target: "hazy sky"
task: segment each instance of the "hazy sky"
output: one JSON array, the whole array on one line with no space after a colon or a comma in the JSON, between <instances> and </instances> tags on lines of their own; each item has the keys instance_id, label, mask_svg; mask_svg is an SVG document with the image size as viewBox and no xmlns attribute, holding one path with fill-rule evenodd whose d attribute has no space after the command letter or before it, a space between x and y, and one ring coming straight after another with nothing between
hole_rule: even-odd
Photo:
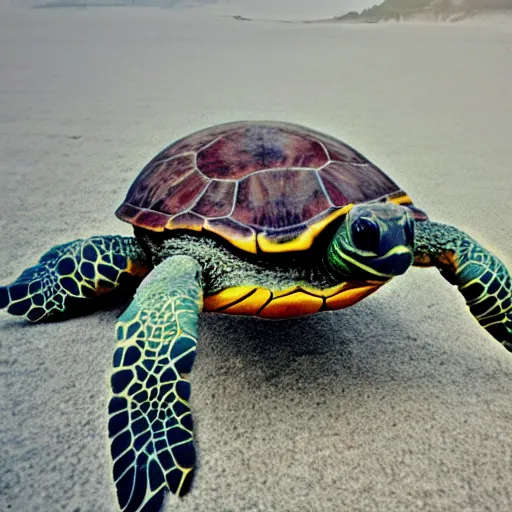
<instances>
[{"instance_id":1,"label":"hazy sky","mask_svg":"<svg viewBox=\"0 0 512 512\"><path fill-rule=\"evenodd\" d=\"M382 2L382 0L182 0L176 8L203 5L203 10L219 14L239 14L247 16L287 19L303 19L326 18L343 14L351 10L360 10ZM0 7L12 6L23 7L55 2L57 0L0 0ZM126 0L127 4L132 3L146 5L151 3L158 4L173 3L177 0ZM70 3L81 3L102 4L111 3L113 0L66 0Z\"/></svg>"}]
</instances>

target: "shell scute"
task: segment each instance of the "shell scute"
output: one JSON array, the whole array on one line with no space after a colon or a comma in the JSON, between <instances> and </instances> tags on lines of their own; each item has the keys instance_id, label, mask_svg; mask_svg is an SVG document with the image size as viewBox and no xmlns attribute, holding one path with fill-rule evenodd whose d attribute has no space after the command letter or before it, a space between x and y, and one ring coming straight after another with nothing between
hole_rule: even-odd
<instances>
[{"instance_id":1,"label":"shell scute","mask_svg":"<svg viewBox=\"0 0 512 512\"><path fill-rule=\"evenodd\" d=\"M321 144L308 138L273 127L263 127L256 125L233 131L221 137L197 153L197 166L207 177L221 179L238 179L246 177L255 172L268 169L283 169L292 167L317 168L327 163L328 158Z\"/></svg>"},{"instance_id":2,"label":"shell scute","mask_svg":"<svg viewBox=\"0 0 512 512\"><path fill-rule=\"evenodd\" d=\"M324 193L318 180L315 171L283 170L279 172L262 172L253 174L240 181L236 204L232 216L236 220L247 225L255 226L269 230L284 229L304 223L329 208L330 204Z\"/></svg>"},{"instance_id":3,"label":"shell scute","mask_svg":"<svg viewBox=\"0 0 512 512\"><path fill-rule=\"evenodd\" d=\"M204 218L192 212L187 211L176 215L171 218L167 217L167 223L165 227L169 230L182 229L196 231L201 231L204 226Z\"/></svg>"},{"instance_id":4,"label":"shell scute","mask_svg":"<svg viewBox=\"0 0 512 512\"><path fill-rule=\"evenodd\" d=\"M199 171L195 170L186 175L182 180L168 187L166 191L160 195L156 201L151 205L151 209L167 214L176 214L188 209L197 198L198 194L205 190L209 182Z\"/></svg>"},{"instance_id":5,"label":"shell scute","mask_svg":"<svg viewBox=\"0 0 512 512\"><path fill-rule=\"evenodd\" d=\"M168 216L162 213L156 211L150 210L140 210L137 214L133 220L133 224L142 227L156 231L163 231L165 228L168 221Z\"/></svg>"},{"instance_id":6,"label":"shell scute","mask_svg":"<svg viewBox=\"0 0 512 512\"><path fill-rule=\"evenodd\" d=\"M383 197L393 193L397 190L397 185L382 173L377 173L375 169L369 165L358 165L336 162L331 162L329 165L318 171L318 173L333 203L337 206L344 206L350 203L359 203L368 201ZM363 182L365 186L360 186Z\"/></svg>"},{"instance_id":7,"label":"shell scute","mask_svg":"<svg viewBox=\"0 0 512 512\"><path fill-rule=\"evenodd\" d=\"M149 168L159 162L185 154L195 154L216 139L231 130L227 125L219 125L206 130L199 131L179 139L168 146L158 153L147 165Z\"/></svg>"},{"instance_id":8,"label":"shell scute","mask_svg":"<svg viewBox=\"0 0 512 512\"><path fill-rule=\"evenodd\" d=\"M132 205L158 210L155 206L158 202L165 199L169 194L169 190L176 186L188 175L194 171L194 159L193 155L181 155L169 160L163 161L153 165L147 165L139 175L130 188L127 195L125 202Z\"/></svg>"},{"instance_id":9,"label":"shell scute","mask_svg":"<svg viewBox=\"0 0 512 512\"><path fill-rule=\"evenodd\" d=\"M197 213L205 217L220 217L229 215L233 208L234 202L235 191L237 184L233 181L228 181L212 180L208 185L206 189L192 209L192 211Z\"/></svg>"}]
</instances>

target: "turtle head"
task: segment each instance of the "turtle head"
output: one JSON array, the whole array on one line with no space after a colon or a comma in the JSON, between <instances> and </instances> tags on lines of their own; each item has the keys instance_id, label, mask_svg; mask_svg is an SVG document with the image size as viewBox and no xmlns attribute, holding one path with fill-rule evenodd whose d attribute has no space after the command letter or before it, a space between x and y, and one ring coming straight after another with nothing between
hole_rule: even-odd
<instances>
[{"instance_id":1,"label":"turtle head","mask_svg":"<svg viewBox=\"0 0 512 512\"><path fill-rule=\"evenodd\" d=\"M328 251L328 261L332 269L337 273L352 279L375 280L385 281L395 276L403 274L413 263L414 255L413 251L414 237L414 220L407 208L391 203L374 203L354 206L348 213L329 246Z\"/></svg>"}]
</instances>

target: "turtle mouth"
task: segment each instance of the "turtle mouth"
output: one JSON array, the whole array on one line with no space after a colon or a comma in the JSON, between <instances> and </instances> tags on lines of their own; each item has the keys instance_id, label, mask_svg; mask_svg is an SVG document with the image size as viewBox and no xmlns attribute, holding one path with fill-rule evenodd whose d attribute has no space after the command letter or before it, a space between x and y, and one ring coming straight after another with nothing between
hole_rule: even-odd
<instances>
[{"instance_id":1,"label":"turtle mouth","mask_svg":"<svg viewBox=\"0 0 512 512\"><path fill-rule=\"evenodd\" d=\"M342 274L348 277L362 279L383 280L387 280L393 277L404 274L412 264L414 259L412 248L404 245L396 246L391 249L385 254L380 256L370 253L365 254L347 244L344 248L339 246L336 249L336 267L340 270Z\"/></svg>"},{"instance_id":2,"label":"turtle mouth","mask_svg":"<svg viewBox=\"0 0 512 512\"><path fill-rule=\"evenodd\" d=\"M414 259L414 254L411 247L402 245L395 247L389 251L384 256L373 258L369 263L373 271L377 271L381 274L386 275L390 277L404 274L412 264Z\"/></svg>"}]
</instances>

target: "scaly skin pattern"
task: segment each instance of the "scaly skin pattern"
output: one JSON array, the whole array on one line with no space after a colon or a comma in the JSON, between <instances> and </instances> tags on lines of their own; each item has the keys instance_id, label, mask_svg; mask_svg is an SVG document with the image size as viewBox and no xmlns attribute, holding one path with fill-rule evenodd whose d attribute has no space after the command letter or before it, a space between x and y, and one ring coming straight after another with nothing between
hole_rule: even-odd
<instances>
[{"instance_id":1,"label":"scaly skin pattern","mask_svg":"<svg viewBox=\"0 0 512 512\"><path fill-rule=\"evenodd\" d=\"M440 269L441 273L451 284L456 285L464 297L472 314L482 326L508 350L512 352L512 280L507 268L499 259L463 232L452 226L428 221L416 223L415 238L415 266L429 266L434 265Z\"/></svg>"},{"instance_id":2,"label":"scaly skin pattern","mask_svg":"<svg viewBox=\"0 0 512 512\"><path fill-rule=\"evenodd\" d=\"M202 309L202 287L201 268L195 260L186 256L174 256L164 261L154 269L142 283L130 305L116 323L117 343L113 359L114 370L111 379L110 419L108 427L113 461L113 475L117 489L118 501L123 512L153 512L160 509L167 490L182 496L189 490L192 481L196 456L193 440L193 424L188 402L191 388L186 375L191 371L196 351L198 315Z\"/></svg>"},{"instance_id":3,"label":"scaly skin pattern","mask_svg":"<svg viewBox=\"0 0 512 512\"><path fill-rule=\"evenodd\" d=\"M108 292L130 281L134 284L138 284L143 276L149 272L145 254L134 237L110 236L97 236L87 239L74 241L53 247L41 257L37 265L27 269L10 285L0 287L0 309L7 307L7 311L11 314L24 317L31 322L36 322L47 318L57 313L70 312L86 300Z\"/></svg>"}]
</instances>

